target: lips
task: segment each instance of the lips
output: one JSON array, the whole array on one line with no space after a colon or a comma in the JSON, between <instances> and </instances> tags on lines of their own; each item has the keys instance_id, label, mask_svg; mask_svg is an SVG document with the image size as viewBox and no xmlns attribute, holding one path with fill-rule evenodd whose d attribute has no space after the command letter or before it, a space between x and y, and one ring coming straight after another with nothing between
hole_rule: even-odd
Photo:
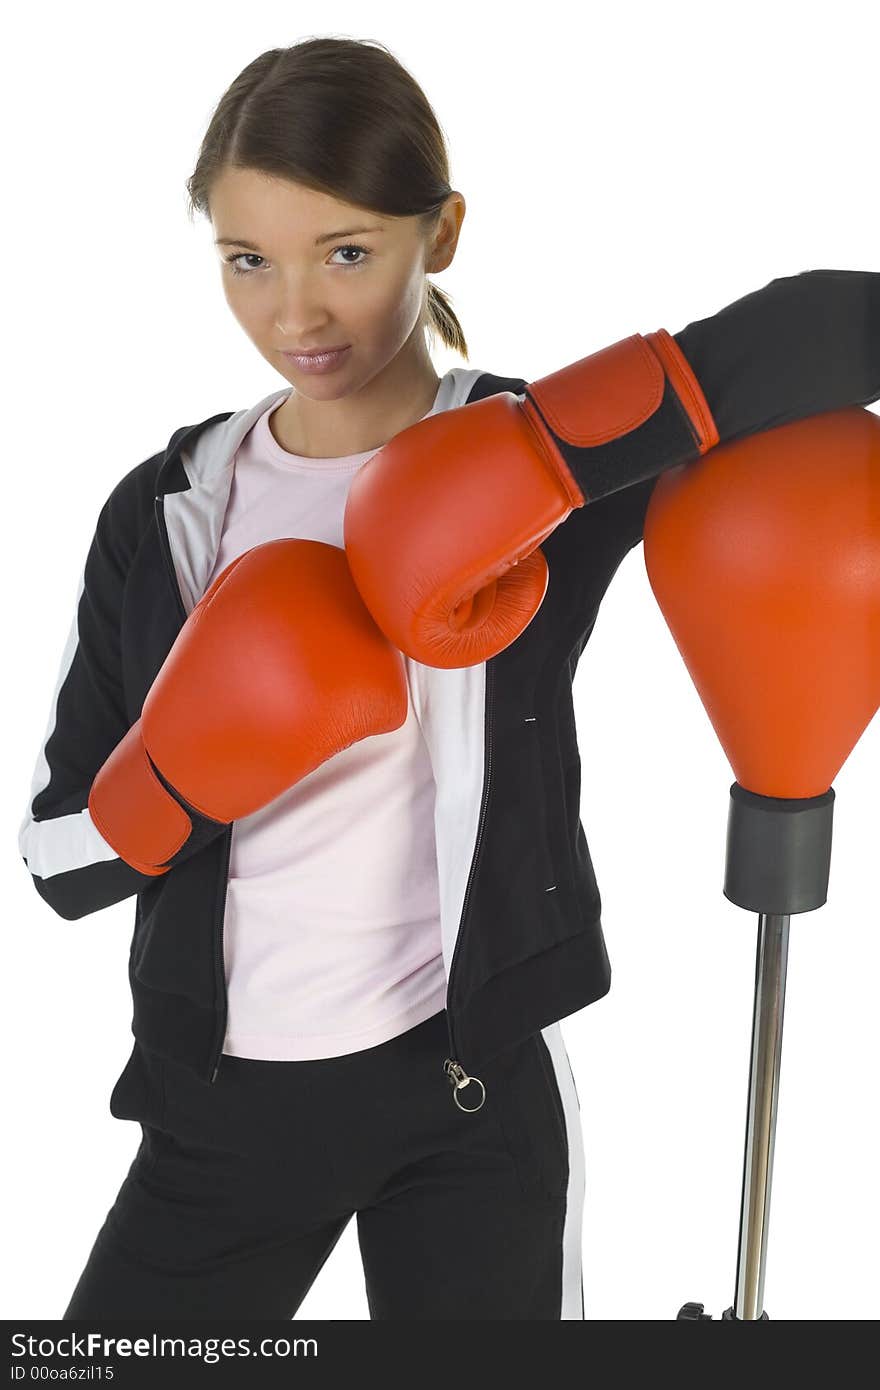
<instances>
[{"instance_id":1,"label":"lips","mask_svg":"<svg viewBox=\"0 0 880 1390\"><path fill-rule=\"evenodd\" d=\"M297 349L281 349L287 355L302 357L322 356L327 354L344 350L348 345L345 344L323 348L303 350Z\"/></svg>"},{"instance_id":2,"label":"lips","mask_svg":"<svg viewBox=\"0 0 880 1390\"><path fill-rule=\"evenodd\" d=\"M350 344L341 348L332 350L314 351L306 355L298 355L291 352L284 353L287 359L299 372L311 375L327 374L338 370L348 359Z\"/></svg>"}]
</instances>

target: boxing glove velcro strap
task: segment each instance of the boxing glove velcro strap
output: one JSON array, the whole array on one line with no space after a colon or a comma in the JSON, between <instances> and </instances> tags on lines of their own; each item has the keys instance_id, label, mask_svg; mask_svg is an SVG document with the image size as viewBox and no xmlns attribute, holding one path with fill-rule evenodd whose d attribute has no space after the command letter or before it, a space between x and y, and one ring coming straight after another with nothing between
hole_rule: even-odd
<instances>
[{"instance_id":1,"label":"boxing glove velcro strap","mask_svg":"<svg viewBox=\"0 0 880 1390\"><path fill-rule=\"evenodd\" d=\"M527 386L521 406L531 426L566 469L586 503L657 474L659 464L666 467L694 460L719 443L719 433L702 390L677 342L663 329L647 335L634 334Z\"/></svg>"}]
</instances>

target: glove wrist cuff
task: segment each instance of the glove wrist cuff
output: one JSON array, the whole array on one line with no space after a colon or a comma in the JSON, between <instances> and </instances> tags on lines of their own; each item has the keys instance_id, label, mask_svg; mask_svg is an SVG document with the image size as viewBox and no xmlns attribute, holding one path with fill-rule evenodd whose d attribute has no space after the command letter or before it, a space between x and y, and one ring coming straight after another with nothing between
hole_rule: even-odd
<instances>
[{"instance_id":1,"label":"glove wrist cuff","mask_svg":"<svg viewBox=\"0 0 880 1390\"><path fill-rule=\"evenodd\" d=\"M162 875L181 858L189 855L225 828L225 824L203 816L188 805L163 777L151 760L143 742L141 720L137 720L100 768L90 790L88 808L97 829L122 859L142 873L154 876Z\"/></svg>"}]
</instances>

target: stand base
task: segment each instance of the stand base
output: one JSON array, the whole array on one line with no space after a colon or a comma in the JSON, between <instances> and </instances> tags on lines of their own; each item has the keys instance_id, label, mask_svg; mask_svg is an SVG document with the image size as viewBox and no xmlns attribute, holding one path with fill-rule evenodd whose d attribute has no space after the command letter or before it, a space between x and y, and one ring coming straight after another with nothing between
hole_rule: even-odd
<instances>
[{"instance_id":1,"label":"stand base","mask_svg":"<svg viewBox=\"0 0 880 1390\"><path fill-rule=\"evenodd\" d=\"M704 1304L692 1302L682 1305L677 1315L677 1320L712 1320L712 1315L704 1312ZM724 1311L721 1320L740 1320L735 1317L732 1305ZM770 1320L765 1310L761 1315L761 1320Z\"/></svg>"}]
</instances>

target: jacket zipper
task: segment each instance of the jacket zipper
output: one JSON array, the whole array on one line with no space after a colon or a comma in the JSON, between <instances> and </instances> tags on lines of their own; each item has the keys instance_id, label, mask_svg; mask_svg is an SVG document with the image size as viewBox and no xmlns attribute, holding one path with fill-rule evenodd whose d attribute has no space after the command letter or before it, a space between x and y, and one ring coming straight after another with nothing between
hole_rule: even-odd
<instances>
[{"instance_id":1,"label":"jacket zipper","mask_svg":"<svg viewBox=\"0 0 880 1390\"><path fill-rule=\"evenodd\" d=\"M453 1099L460 1109L468 1111L479 1110L484 1102L486 1093L484 1083L476 1076L469 1076L459 1060L451 1001L453 980L460 955L461 940L467 914L484 829L492 771L492 719L495 689L495 671L490 658L487 664L487 684L484 738L486 753L486 768L476 841L469 872L458 931L453 952L447 983L447 1000L446 1011L450 1056L444 1060L444 1071L453 1087ZM480 1089L480 1097L477 1104L462 1104L459 1098L459 1092L473 1081Z\"/></svg>"},{"instance_id":2,"label":"jacket zipper","mask_svg":"<svg viewBox=\"0 0 880 1390\"><path fill-rule=\"evenodd\" d=\"M220 895L221 906L215 918L213 936L213 953L216 985L218 994L222 1001L221 1013L223 1020L223 1027L211 1062L212 1072L210 1079L211 1084L215 1083L219 1069L219 1060L225 1035L226 1021L228 1014L228 1000L226 985L222 930L225 901L224 895ZM161 549L177 605L184 622L189 618L182 598L173 562L164 514L164 501L162 495L155 495L154 504ZM224 861L221 883L226 882L231 852L232 825L227 829Z\"/></svg>"},{"instance_id":3,"label":"jacket zipper","mask_svg":"<svg viewBox=\"0 0 880 1390\"><path fill-rule=\"evenodd\" d=\"M219 907L215 918L213 935L215 978L218 996L222 1000L221 1011L222 1025L212 1061L211 1085L215 1082L218 1074L228 1015L228 1004L223 947L223 923L225 912L225 903L233 830L231 824L227 831L223 868L220 876L221 892L219 896Z\"/></svg>"}]
</instances>

